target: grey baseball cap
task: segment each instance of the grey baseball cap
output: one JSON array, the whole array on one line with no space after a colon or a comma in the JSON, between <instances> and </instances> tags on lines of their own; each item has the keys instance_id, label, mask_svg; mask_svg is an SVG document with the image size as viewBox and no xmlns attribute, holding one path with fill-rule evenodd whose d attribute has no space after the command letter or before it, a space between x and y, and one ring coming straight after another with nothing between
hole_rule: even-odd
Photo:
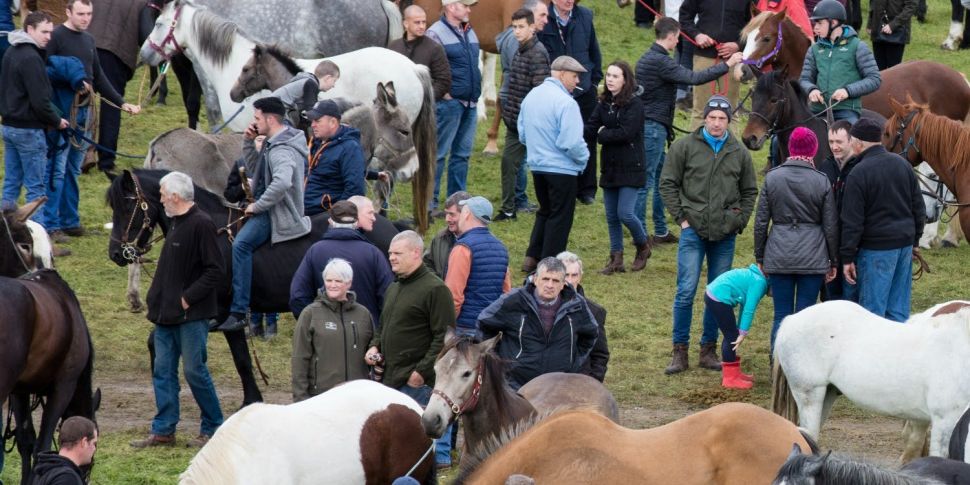
<instances>
[{"instance_id":1,"label":"grey baseball cap","mask_svg":"<svg viewBox=\"0 0 970 485\"><path fill-rule=\"evenodd\" d=\"M467 207L470 211L477 219L486 224L490 224L492 220L491 217L493 210L491 203L485 198L481 196L476 196L459 202L459 206Z\"/></svg>"},{"instance_id":2,"label":"grey baseball cap","mask_svg":"<svg viewBox=\"0 0 970 485\"><path fill-rule=\"evenodd\" d=\"M570 56L564 55L556 58L551 65L551 70L556 71L568 71L580 73L585 73L588 71L577 60Z\"/></svg>"}]
</instances>

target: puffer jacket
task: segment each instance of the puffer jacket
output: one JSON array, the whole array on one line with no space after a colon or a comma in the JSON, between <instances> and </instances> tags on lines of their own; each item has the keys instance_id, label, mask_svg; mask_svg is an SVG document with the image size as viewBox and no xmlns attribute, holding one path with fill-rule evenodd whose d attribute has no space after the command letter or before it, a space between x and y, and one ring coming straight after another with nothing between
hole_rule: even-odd
<instances>
[{"instance_id":1,"label":"puffer jacket","mask_svg":"<svg viewBox=\"0 0 970 485\"><path fill-rule=\"evenodd\" d=\"M818 274L826 272L838 263L838 215L832 187L827 176L805 161L790 159L767 173L758 206L754 226L754 249L756 261L762 265L767 274Z\"/></svg>"},{"instance_id":2,"label":"puffer jacket","mask_svg":"<svg viewBox=\"0 0 970 485\"><path fill-rule=\"evenodd\" d=\"M911 41L911 21L912 17L916 11L918 2L917 0L871 0L870 5L867 27L871 35L879 30L887 22L894 34L900 29L904 29L904 43L907 44Z\"/></svg>"},{"instance_id":3,"label":"puffer jacket","mask_svg":"<svg viewBox=\"0 0 970 485\"><path fill-rule=\"evenodd\" d=\"M537 36L546 48L549 54L549 58L553 60L562 55L569 55L579 62L588 72L579 74L580 79L579 88L571 93L573 97L578 98L595 89L603 78L602 65L602 56L595 29L592 9L576 4L570 12L570 19L565 28L560 24L553 3L548 3L548 10L549 20L541 32L537 32Z\"/></svg>"},{"instance_id":4,"label":"puffer jacket","mask_svg":"<svg viewBox=\"0 0 970 485\"><path fill-rule=\"evenodd\" d=\"M503 101L502 112L502 117L507 126L515 129L518 117L521 102L528 93L535 87L541 84L551 74L549 55L542 43L538 41L538 37L534 37L518 47L517 52L510 64L507 83L502 84L506 91L506 96Z\"/></svg>"},{"instance_id":5,"label":"puffer jacket","mask_svg":"<svg viewBox=\"0 0 970 485\"><path fill-rule=\"evenodd\" d=\"M245 139L243 153L248 173L254 174L254 213L258 214L268 212L271 220L271 242L275 244L301 237L309 233L311 229L310 218L304 215L303 180L308 151L304 133L296 129L288 127L265 141L262 151L256 152L253 140Z\"/></svg>"},{"instance_id":6,"label":"puffer jacket","mask_svg":"<svg viewBox=\"0 0 970 485\"><path fill-rule=\"evenodd\" d=\"M471 103L477 102L481 92L482 74L478 67L480 46L476 34L469 24L463 22L458 29L448 23L443 14L439 21L430 26L426 33L427 37L441 44L444 49L449 64L451 68L451 81L450 94L454 99Z\"/></svg>"},{"instance_id":7,"label":"puffer jacket","mask_svg":"<svg viewBox=\"0 0 970 485\"><path fill-rule=\"evenodd\" d=\"M308 163L304 191L304 208L306 215L310 216L327 211L336 202L346 200L353 196L366 194L365 178L366 166L363 151L360 144L360 132L355 128L341 124L334 136L324 142L315 138L310 149L311 158Z\"/></svg>"},{"instance_id":8,"label":"puffer jacket","mask_svg":"<svg viewBox=\"0 0 970 485\"><path fill-rule=\"evenodd\" d=\"M721 62L701 71L694 71L682 66L672 58L667 50L655 42L641 57L636 63L636 79L642 89L640 97L643 104L644 118L658 122L666 126L670 133L673 125L677 84L697 85L706 83L718 78L727 73L729 68L726 63Z\"/></svg>"},{"instance_id":9,"label":"puffer jacket","mask_svg":"<svg viewBox=\"0 0 970 485\"><path fill-rule=\"evenodd\" d=\"M643 138L643 106L637 92L626 104L620 105L614 103L612 94L608 90L597 104L585 127L586 137L595 137L602 146L600 160L601 177L599 185L604 188L633 187L642 187L646 184L645 157Z\"/></svg>"}]
</instances>

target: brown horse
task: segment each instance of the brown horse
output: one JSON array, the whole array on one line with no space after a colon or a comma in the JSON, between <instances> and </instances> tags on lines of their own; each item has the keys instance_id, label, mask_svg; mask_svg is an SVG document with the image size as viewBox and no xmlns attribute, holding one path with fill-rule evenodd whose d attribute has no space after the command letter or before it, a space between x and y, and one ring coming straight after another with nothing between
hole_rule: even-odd
<instances>
[{"instance_id":1,"label":"brown horse","mask_svg":"<svg viewBox=\"0 0 970 485\"><path fill-rule=\"evenodd\" d=\"M736 67L735 77L743 81L749 81L753 73L751 69L763 70L769 67L773 70L786 69L789 78L795 79L799 77L806 52L812 42L796 24L783 11L776 13L765 11L756 14L742 30L740 40L743 47L744 61Z\"/></svg>"},{"instance_id":2,"label":"brown horse","mask_svg":"<svg viewBox=\"0 0 970 485\"><path fill-rule=\"evenodd\" d=\"M0 322L0 403L10 397L10 409L14 414L16 425L14 435L21 458L21 483L26 484L36 455L51 448L55 428L62 418L79 415L93 419L100 400L100 392L92 393L92 380L94 353L86 322L75 294L55 270L30 271L33 266L32 239L24 222L45 202L41 198L16 211L2 213L0 233L0 308L4 309ZM31 413L31 395L47 399L43 411L39 436L34 431Z\"/></svg>"},{"instance_id":3,"label":"brown horse","mask_svg":"<svg viewBox=\"0 0 970 485\"><path fill-rule=\"evenodd\" d=\"M476 344L466 338L458 338L449 330L445 345L435 364L436 381L432 397L422 417L424 427L429 436L440 437L451 422L461 416L465 434L465 450L475 450L489 438L497 436L500 430L537 415L546 415L558 409L582 409L599 413L614 421L618 421L618 406L609 391L599 382L588 376L576 374L552 373L538 377L522 387L518 395L506 383L503 363L492 351L502 335Z\"/></svg>"},{"instance_id":4,"label":"brown horse","mask_svg":"<svg viewBox=\"0 0 970 485\"><path fill-rule=\"evenodd\" d=\"M944 185L950 189L959 209L959 220L965 236L970 237L970 207L961 205L970 202L970 129L959 122L934 113L930 106L916 102L910 96L903 105L894 99L889 100L892 112L885 126L882 143L888 150L897 152L915 166L925 160L934 170Z\"/></svg>"},{"instance_id":5,"label":"brown horse","mask_svg":"<svg viewBox=\"0 0 970 485\"><path fill-rule=\"evenodd\" d=\"M565 412L556 414L528 428L504 432L501 440L492 440L487 448L463 461L461 473L455 484L503 484L509 475L520 474L533 478L536 483L568 483L572 484L629 483L726 484L770 484L795 443L803 452L812 453L812 446L792 423L760 407L742 403L728 403L719 405L657 428L642 430L624 428L600 415L587 412Z\"/></svg>"}]
</instances>

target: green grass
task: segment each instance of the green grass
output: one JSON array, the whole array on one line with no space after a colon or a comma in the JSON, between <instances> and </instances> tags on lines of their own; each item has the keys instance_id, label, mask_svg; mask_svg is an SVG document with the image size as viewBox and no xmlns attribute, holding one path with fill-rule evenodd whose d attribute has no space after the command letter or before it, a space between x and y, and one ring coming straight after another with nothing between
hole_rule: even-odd
<instances>
[{"instance_id":1,"label":"green grass","mask_svg":"<svg viewBox=\"0 0 970 485\"><path fill-rule=\"evenodd\" d=\"M126 272L106 259L108 233L102 227L111 217L103 201L107 180L98 173L81 177L81 213L88 235L67 244L75 255L57 260L59 270L76 291L91 327L97 354L95 381L105 389L100 423L105 430L92 483L173 483L193 455L186 449L131 451L126 442L145 433L154 411L145 339L151 326L142 314L130 314L124 296ZM768 400L767 336L773 309L769 298L763 302L743 351L747 368L760 377L755 389L748 393L721 391L716 374L694 369L672 378L661 373L669 360L672 306L676 274L676 247L669 245L655 249L646 271L605 277L595 273L608 258L608 239L602 203L578 207L569 247L586 260L585 285L588 295L609 309L608 328L612 357L606 383L625 409L635 408L653 397L683 401L683 410L729 400L745 401L765 406ZM965 245L955 250L932 250L925 253L934 270L914 284L913 309L917 311L944 300L966 298L970 249ZM606 63L617 58L635 62L652 41L652 32L633 27L632 9L618 10L612 0L588 0L582 3L595 11L598 35ZM146 106L139 117L124 115L120 151L133 154L145 153L148 141L166 129L187 124L174 77L170 79L169 106ZM965 73L970 67L970 57L965 52L951 53L938 49L949 25L949 3L942 0L931 0L927 25L914 24L913 43L907 47L905 60L926 59L943 62ZM288 401L290 342L293 320L288 314L281 321L281 335L275 341L255 343L264 368L271 376L270 386L262 386L273 401ZM469 173L469 190L497 202L500 197L500 158L481 156L486 127L480 125ZM223 337L214 334L209 346L210 366L227 414L238 406L239 386ZM532 223L532 216L520 214L519 221L492 225L493 231L508 245L515 270L522 262ZM734 267L753 263L751 225L738 239ZM0 476L4 483L17 483L19 468L16 452L7 456L6 468ZM143 69L138 71L128 87L128 99L136 102ZM406 217L411 212L407 187L394 202ZM836 412L863 420L867 414L844 404ZM191 402L182 409L183 419L197 420L198 410ZM121 166L140 166L143 160L119 159ZM184 424L179 431L183 439L197 431ZM753 153L758 167L764 167L764 151ZM698 298L694 316L697 323L703 306ZM143 294L151 283L147 274L143 278ZM699 322L693 328L694 343L699 335ZM679 126L687 126L687 120L680 114ZM443 226L439 221L429 235ZM696 351L692 349L691 360L696 363Z\"/></svg>"}]
</instances>

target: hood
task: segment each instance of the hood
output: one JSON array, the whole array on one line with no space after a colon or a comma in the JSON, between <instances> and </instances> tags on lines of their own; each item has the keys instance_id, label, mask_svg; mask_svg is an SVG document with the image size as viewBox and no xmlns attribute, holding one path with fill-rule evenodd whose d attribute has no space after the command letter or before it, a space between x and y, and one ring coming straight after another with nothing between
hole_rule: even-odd
<instances>
[{"instance_id":1,"label":"hood","mask_svg":"<svg viewBox=\"0 0 970 485\"><path fill-rule=\"evenodd\" d=\"M360 142L361 135L359 130L349 125L341 124L337 131L331 139L331 144L338 143L349 140Z\"/></svg>"},{"instance_id":2,"label":"hood","mask_svg":"<svg viewBox=\"0 0 970 485\"><path fill-rule=\"evenodd\" d=\"M69 459L59 455L57 452L50 451L39 454L33 472L37 478L42 477L51 472L52 470L65 467L73 468L80 476L80 471L76 465Z\"/></svg>"},{"instance_id":3,"label":"hood","mask_svg":"<svg viewBox=\"0 0 970 485\"><path fill-rule=\"evenodd\" d=\"M347 301L345 302L337 301L330 299L327 295L325 288L320 288L317 293L316 302L319 302L333 311L338 311L341 305L348 307L353 305L356 301L356 296L355 292L351 290L347 292Z\"/></svg>"},{"instance_id":4,"label":"hood","mask_svg":"<svg viewBox=\"0 0 970 485\"><path fill-rule=\"evenodd\" d=\"M297 150L302 156L306 157L309 153L304 132L303 132L292 127L287 127L282 131L274 136L270 142L271 146L276 145L284 145L289 146Z\"/></svg>"},{"instance_id":5,"label":"hood","mask_svg":"<svg viewBox=\"0 0 970 485\"><path fill-rule=\"evenodd\" d=\"M764 274L761 271L757 264L752 263L748 268L750 271L763 278L765 278Z\"/></svg>"},{"instance_id":6,"label":"hood","mask_svg":"<svg viewBox=\"0 0 970 485\"><path fill-rule=\"evenodd\" d=\"M11 46L22 44L31 44L40 49L35 40L31 37L22 29L17 30L11 31L8 35L8 41Z\"/></svg>"},{"instance_id":7,"label":"hood","mask_svg":"<svg viewBox=\"0 0 970 485\"><path fill-rule=\"evenodd\" d=\"M357 240L366 242L370 242L363 234L360 230L349 229L345 228L329 228L324 234L321 239L332 240Z\"/></svg>"}]
</instances>

